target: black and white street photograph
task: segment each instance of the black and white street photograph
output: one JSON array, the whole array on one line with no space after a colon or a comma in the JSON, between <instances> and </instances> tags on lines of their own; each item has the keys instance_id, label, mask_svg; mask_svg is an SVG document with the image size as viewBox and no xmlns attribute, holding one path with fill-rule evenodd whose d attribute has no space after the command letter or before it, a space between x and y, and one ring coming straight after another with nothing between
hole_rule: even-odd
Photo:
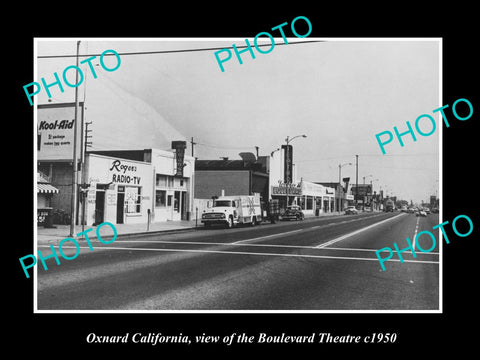
<instances>
[{"instance_id":1,"label":"black and white street photograph","mask_svg":"<svg viewBox=\"0 0 480 360\"><path fill-rule=\"evenodd\" d=\"M360 311L441 311L441 242L439 224L440 163L441 101L441 38L381 38L339 39L305 37L311 24L307 17L298 17L286 37L264 33L248 42L243 39L36 39L36 82L26 88L26 101L35 101L37 138L36 147L37 265L31 268L33 257L23 259L24 274L35 274L37 312L46 311ZM468 116L468 101L455 104L458 116Z\"/></svg>"},{"instance_id":2,"label":"black and white street photograph","mask_svg":"<svg viewBox=\"0 0 480 360\"><path fill-rule=\"evenodd\" d=\"M3 145L11 165L3 167L6 210L3 243L15 286L6 286L7 312L5 342L21 356L61 354L150 358L194 356L225 357L229 355L300 357L371 357L405 354L417 357L443 355L452 349L461 354L475 350L476 282L478 271L477 143L479 106L477 85L476 13L470 4L441 5L352 3L269 4L264 13L258 4L183 4L179 7L145 3L33 4L15 13L15 28L6 23L3 69L8 79L5 88Z\"/></svg>"}]
</instances>

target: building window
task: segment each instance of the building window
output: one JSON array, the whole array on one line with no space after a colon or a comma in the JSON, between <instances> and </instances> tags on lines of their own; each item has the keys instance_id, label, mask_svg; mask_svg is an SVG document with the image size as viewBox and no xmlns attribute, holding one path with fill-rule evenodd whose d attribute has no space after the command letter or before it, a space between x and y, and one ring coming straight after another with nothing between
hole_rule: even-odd
<instances>
[{"instance_id":1,"label":"building window","mask_svg":"<svg viewBox=\"0 0 480 360\"><path fill-rule=\"evenodd\" d=\"M307 196L306 201L306 209L308 210L312 210L313 208L313 197L311 196Z\"/></svg>"},{"instance_id":2,"label":"building window","mask_svg":"<svg viewBox=\"0 0 480 360\"><path fill-rule=\"evenodd\" d=\"M155 206L158 207L165 207L166 205L166 191L164 190L156 190L155 202Z\"/></svg>"},{"instance_id":3,"label":"building window","mask_svg":"<svg viewBox=\"0 0 480 360\"><path fill-rule=\"evenodd\" d=\"M173 197L172 195L168 195L167 200L167 206L170 206L168 207L172 206L172 197Z\"/></svg>"},{"instance_id":4,"label":"building window","mask_svg":"<svg viewBox=\"0 0 480 360\"><path fill-rule=\"evenodd\" d=\"M174 187L174 178L170 176L167 177L168 181L168 187L170 188Z\"/></svg>"},{"instance_id":5,"label":"building window","mask_svg":"<svg viewBox=\"0 0 480 360\"><path fill-rule=\"evenodd\" d=\"M156 174L156 186L161 187L166 187L167 185L167 176L159 174Z\"/></svg>"},{"instance_id":6,"label":"building window","mask_svg":"<svg viewBox=\"0 0 480 360\"><path fill-rule=\"evenodd\" d=\"M305 210L305 201L304 196L301 196L297 199L299 200L299 204L302 210Z\"/></svg>"},{"instance_id":7,"label":"building window","mask_svg":"<svg viewBox=\"0 0 480 360\"><path fill-rule=\"evenodd\" d=\"M133 214L142 212L141 211L141 187L127 187L129 186L125 187L125 197L126 213Z\"/></svg>"}]
</instances>

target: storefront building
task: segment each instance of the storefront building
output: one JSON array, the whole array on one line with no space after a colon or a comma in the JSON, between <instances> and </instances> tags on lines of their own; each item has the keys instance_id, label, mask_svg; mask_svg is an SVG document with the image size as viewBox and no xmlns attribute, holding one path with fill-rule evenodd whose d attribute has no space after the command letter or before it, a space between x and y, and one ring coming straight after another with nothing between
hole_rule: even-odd
<instances>
[{"instance_id":1,"label":"storefront building","mask_svg":"<svg viewBox=\"0 0 480 360\"><path fill-rule=\"evenodd\" d=\"M100 180L100 191L106 187L106 197L112 192L117 194L116 217L113 216L113 207L108 211L111 220L115 220L117 224L123 223L162 222L166 221L187 220L191 218L193 203L193 186L194 158L173 151L154 149L145 149L143 150L124 150L96 151L89 153L88 158L93 161L93 167L88 163L90 189L92 181ZM104 160L102 165L97 165L100 157L109 159L108 165ZM110 195L112 202L115 195ZM109 178L107 183L101 182ZM104 171L108 166L108 173ZM91 212L89 220L92 220ZM92 200L94 195L90 194ZM101 214L101 210L97 213Z\"/></svg>"},{"instance_id":2,"label":"storefront building","mask_svg":"<svg viewBox=\"0 0 480 360\"><path fill-rule=\"evenodd\" d=\"M97 225L103 222L110 222L116 224L143 223L148 221L148 216L152 209L153 171L152 165L148 163L92 154L86 154L86 183L88 187L81 198L80 217L84 219L87 225Z\"/></svg>"},{"instance_id":3,"label":"storefront building","mask_svg":"<svg viewBox=\"0 0 480 360\"><path fill-rule=\"evenodd\" d=\"M51 199L54 194L58 194L59 190L51 185L46 175L39 172L37 172L37 226L51 226L51 224L47 224L47 219L53 215L52 212Z\"/></svg>"},{"instance_id":4,"label":"storefront building","mask_svg":"<svg viewBox=\"0 0 480 360\"><path fill-rule=\"evenodd\" d=\"M178 160L178 155L174 152L155 149L149 149L146 153L146 160L152 164L155 176L154 181L152 212L152 222L157 222L175 220L188 220L192 219L193 207L193 180L195 164L195 160L192 156L182 155L181 168Z\"/></svg>"},{"instance_id":5,"label":"storefront building","mask_svg":"<svg viewBox=\"0 0 480 360\"><path fill-rule=\"evenodd\" d=\"M335 200L335 189L311 182L305 181L301 181L302 196L299 197L297 201L306 215L319 215L325 213L330 213L336 211Z\"/></svg>"}]
</instances>

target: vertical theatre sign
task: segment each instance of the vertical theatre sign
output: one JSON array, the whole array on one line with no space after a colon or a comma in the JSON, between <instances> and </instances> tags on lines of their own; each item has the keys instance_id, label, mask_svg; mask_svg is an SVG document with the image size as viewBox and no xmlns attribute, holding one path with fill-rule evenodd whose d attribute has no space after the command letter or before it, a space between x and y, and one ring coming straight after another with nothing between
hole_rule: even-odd
<instances>
[{"instance_id":1,"label":"vertical theatre sign","mask_svg":"<svg viewBox=\"0 0 480 360\"><path fill-rule=\"evenodd\" d=\"M281 146L284 152L284 181L287 185L288 184L292 183L293 175L293 149L292 145L283 145Z\"/></svg>"},{"instance_id":2,"label":"vertical theatre sign","mask_svg":"<svg viewBox=\"0 0 480 360\"><path fill-rule=\"evenodd\" d=\"M184 167L184 160L186 145L186 141L172 141L172 149L175 149L176 159L176 169L175 176L178 177L183 177L184 173L183 171Z\"/></svg>"},{"instance_id":3,"label":"vertical theatre sign","mask_svg":"<svg viewBox=\"0 0 480 360\"><path fill-rule=\"evenodd\" d=\"M61 104L52 104L38 105L37 110L37 160L42 161L55 160L72 161L73 157L75 103L63 103ZM80 103L80 107L79 122L83 117L83 103ZM77 142L77 152L80 148L80 142Z\"/></svg>"}]
</instances>

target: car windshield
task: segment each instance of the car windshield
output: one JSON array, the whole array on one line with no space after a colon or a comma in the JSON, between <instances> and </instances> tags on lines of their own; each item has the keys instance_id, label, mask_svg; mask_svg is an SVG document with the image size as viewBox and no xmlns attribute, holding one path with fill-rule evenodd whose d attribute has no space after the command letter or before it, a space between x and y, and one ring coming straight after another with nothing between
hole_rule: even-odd
<instances>
[{"instance_id":1,"label":"car windshield","mask_svg":"<svg viewBox=\"0 0 480 360\"><path fill-rule=\"evenodd\" d=\"M231 207L231 201L229 200L218 200L214 201L214 207Z\"/></svg>"}]
</instances>

